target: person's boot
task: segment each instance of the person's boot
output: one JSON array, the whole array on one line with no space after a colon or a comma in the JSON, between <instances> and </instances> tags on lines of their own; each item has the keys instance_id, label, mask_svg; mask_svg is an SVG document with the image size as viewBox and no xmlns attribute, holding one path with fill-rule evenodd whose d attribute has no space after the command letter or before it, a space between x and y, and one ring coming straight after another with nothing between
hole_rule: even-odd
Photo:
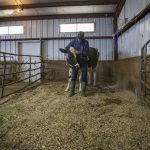
<instances>
[{"instance_id":1,"label":"person's boot","mask_svg":"<svg viewBox=\"0 0 150 150\"><path fill-rule=\"evenodd\" d=\"M81 87L81 96L86 97L86 92L85 94L86 90L86 85L87 83L86 82L82 82Z\"/></svg>"},{"instance_id":2,"label":"person's boot","mask_svg":"<svg viewBox=\"0 0 150 150\"><path fill-rule=\"evenodd\" d=\"M73 81L75 80L71 81L70 90L69 97L73 97L71 96L75 95L75 81Z\"/></svg>"}]
</instances>

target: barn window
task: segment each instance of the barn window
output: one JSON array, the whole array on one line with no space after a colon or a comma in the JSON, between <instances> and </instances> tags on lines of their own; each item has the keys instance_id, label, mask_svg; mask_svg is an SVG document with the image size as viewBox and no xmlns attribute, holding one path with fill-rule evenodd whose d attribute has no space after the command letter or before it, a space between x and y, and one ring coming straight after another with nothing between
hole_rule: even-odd
<instances>
[{"instance_id":1,"label":"barn window","mask_svg":"<svg viewBox=\"0 0 150 150\"><path fill-rule=\"evenodd\" d=\"M23 34L24 33L24 29L23 26L6 26L4 27L0 27L0 35L7 35L12 34L10 35L15 34Z\"/></svg>"},{"instance_id":2,"label":"barn window","mask_svg":"<svg viewBox=\"0 0 150 150\"><path fill-rule=\"evenodd\" d=\"M24 33L23 28L23 26L9 26L9 34L23 34Z\"/></svg>"},{"instance_id":3,"label":"barn window","mask_svg":"<svg viewBox=\"0 0 150 150\"><path fill-rule=\"evenodd\" d=\"M95 30L95 24L93 23L75 23L77 24L73 23L75 24L60 24L60 32L63 33L77 32L81 31L88 32L94 32Z\"/></svg>"},{"instance_id":4,"label":"barn window","mask_svg":"<svg viewBox=\"0 0 150 150\"><path fill-rule=\"evenodd\" d=\"M8 27L0 27L0 35L3 35L8 34Z\"/></svg>"}]
</instances>

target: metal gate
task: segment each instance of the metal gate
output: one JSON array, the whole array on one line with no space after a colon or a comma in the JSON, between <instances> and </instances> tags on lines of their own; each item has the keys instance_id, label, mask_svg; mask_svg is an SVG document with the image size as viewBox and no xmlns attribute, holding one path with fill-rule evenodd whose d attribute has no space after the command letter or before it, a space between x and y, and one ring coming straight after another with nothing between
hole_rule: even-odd
<instances>
[{"instance_id":1,"label":"metal gate","mask_svg":"<svg viewBox=\"0 0 150 150\"><path fill-rule=\"evenodd\" d=\"M28 87L32 84L38 82L36 81L41 81L41 80L43 76L43 63L42 58L41 56L31 55L24 55L14 54L10 53L0 52L0 59L1 57L0 66L0 76L1 82L0 86L1 98L20 91ZM36 60L37 61L32 61L32 60ZM26 61L21 61L24 60ZM33 79L34 77L34 81ZM22 59L23 58L25 59ZM10 87L12 88L9 88Z\"/></svg>"},{"instance_id":2,"label":"metal gate","mask_svg":"<svg viewBox=\"0 0 150 150\"><path fill-rule=\"evenodd\" d=\"M141 87L142 97L146 102L150 102L150 40L142 47L141 52Z\"/></svg>"}]
</instances>

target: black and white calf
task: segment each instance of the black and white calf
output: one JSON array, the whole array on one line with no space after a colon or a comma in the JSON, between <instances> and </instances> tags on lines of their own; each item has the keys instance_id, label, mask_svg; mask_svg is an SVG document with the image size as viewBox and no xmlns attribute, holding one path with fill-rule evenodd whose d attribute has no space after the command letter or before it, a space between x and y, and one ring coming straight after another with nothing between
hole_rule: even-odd
<instances>
[{"instance_id":1,"label":"black and white calf","mask_svg":"<svg viewBox=\"0 0 150 150\"><path fill-rule=\"evenodd\" d=\"M99 58L99 53L98 49L90 47L89 49L88 58L88 85L91 85L91 73L93 73L94 80L93 81L93 86L96 86L96 75L97 65ZM68 84L65 90L65 91L69 91L70 86L71 82L72 68L74 66L78 67L78 62L77 64L75 53L74 54L75 49L72 47L70 47L70 52L72 53L72 57L73 61L67 61L68 66L69 64L69 75ZM81 73L79 76L79 91L81 91ZM66 53L64 49L59 49L61 52ZM67 60L67 58L65 59Z\"/></svg>"}]
</instances>

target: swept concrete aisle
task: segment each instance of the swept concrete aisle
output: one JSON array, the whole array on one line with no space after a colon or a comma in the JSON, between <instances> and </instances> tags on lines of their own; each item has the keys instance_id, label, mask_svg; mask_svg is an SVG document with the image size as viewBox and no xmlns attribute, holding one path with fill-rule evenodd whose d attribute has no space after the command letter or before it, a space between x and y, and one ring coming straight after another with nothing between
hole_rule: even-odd
<instances>
[{"instance_id":1,"label":"swept concrete aisle","mask_svg":"<svg viewBox=\"0 0 150 150\"><path fill-rule=\"evenodd\" d=\"M0 107L0 149L5 150L31 150L36 149L43 150L41 149L52 150L150 150L150 108L147 107L136 102L136 97L131 93L127 91L114 90L99 88L88 88L88 97L82 98L78 93L73 97L69 99L64 91L66 85L58 82L40 86L24 93L19 96L10 96L9 99L13 99L12 103L10 102Z\"/></svg>"}]
</instances>

